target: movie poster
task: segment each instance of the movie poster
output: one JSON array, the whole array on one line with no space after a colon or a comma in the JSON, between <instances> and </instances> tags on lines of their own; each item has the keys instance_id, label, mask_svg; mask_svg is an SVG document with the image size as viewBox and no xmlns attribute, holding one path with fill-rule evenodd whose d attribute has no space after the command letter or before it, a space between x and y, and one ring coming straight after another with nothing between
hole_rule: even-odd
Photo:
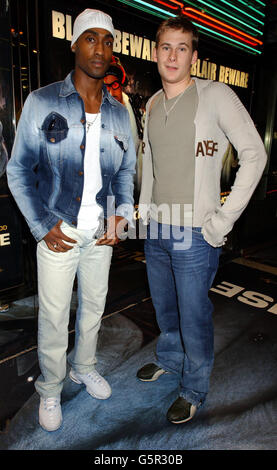
<instances>
[{"instance_id":1,"label":"movie poster","mask_svg":"<svg viewBox=\"0 0 277 470\"><path fill-rule=\"evenodd\" d=\"M14 136L13 88L12 71L11 44L10 37L9 2L5 0L0 0L0 295L7 290L19 285L23 282L22 259L21 225L19 215L13 199L8 188L6 174L6 168L11 152Z\"/></svg>"},{"instance_id":2,"label":"movie poster","mask_svg":"<svg viewBox=\"0 0 277 470\"><path fill-rule=\"evenodd\" d=\"M12 71L12 63L9 20L9 3L5 0L0 0L0 177L2 181L3 174L4 176L8 157L10 154L14 137L13 102Z\"/></svg>"}]
</instances>

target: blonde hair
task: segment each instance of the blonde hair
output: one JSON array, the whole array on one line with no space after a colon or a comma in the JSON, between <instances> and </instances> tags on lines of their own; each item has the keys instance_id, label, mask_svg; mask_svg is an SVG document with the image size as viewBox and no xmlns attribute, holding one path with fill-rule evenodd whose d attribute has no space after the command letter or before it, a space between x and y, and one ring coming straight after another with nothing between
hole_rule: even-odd
<instances>
[{"instance_id":1,"label":"blonde hair","mask_svg":"<svg viewBox=\"0 0 277 470\"><path fill-rule=\"evenodd\" d=\"M193 23L183 16L175 16L177 17L172 17L162 22L159 27L156 34L156 46L158 45L160 38L161 34L168 30L169 29L182 30L182 32L188 32L192 33L192 46L193 52L198 49L198 44L199 36L197 28L193 25Z\"/></svg>"}]
</instances>

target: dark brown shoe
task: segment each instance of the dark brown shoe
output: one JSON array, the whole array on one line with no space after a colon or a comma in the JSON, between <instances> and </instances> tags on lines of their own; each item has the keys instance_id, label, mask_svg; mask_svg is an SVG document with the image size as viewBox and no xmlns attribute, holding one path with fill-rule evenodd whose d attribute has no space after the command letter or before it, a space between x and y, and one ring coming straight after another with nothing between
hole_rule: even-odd
<instances>
[{"instance_id":1,"label":"dark brown shoe","mask_svg":"<svg viewBox=\"0 0 277 470\"><path fill-rule=\"evenodd\" d=\"M192 419L195 414L197 410L197 406L193 405L186 400L182 397L178 397L173 404L172 404L167 413L167 417L169 421L175 424L179 424L183 423Z\"/></svg>"},{"instance_id":2,"label":"dark brown shoe","mask_svg":"<svg viewBox=\"0 0 277 470\"><path fill-rule=\"evenodd\" d=\"M140 369L139 369L137 373L137 377L142 381L155 381L163 374L167 372L155 364L154 363L150 363L145 365Z\"/></svg>"}]
</instances>

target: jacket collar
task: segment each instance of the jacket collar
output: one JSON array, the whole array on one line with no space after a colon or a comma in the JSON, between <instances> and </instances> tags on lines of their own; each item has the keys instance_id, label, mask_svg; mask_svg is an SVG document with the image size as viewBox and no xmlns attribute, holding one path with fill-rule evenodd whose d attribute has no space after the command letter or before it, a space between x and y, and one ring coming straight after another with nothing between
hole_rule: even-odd
<instances>
[{"instance_id":1,"label":"jacket collar","mask_svg":"<svg viewBox=\"0 0 277 470\"><path fill-rule=\"evenodd\" d=\"M62 82L60 91L59 96L63 97L67 97L72 94L74 93L78 94L78 93L74 85L73 78L74 71L73 69L66 77ZM106 86L103 83L103 101L108 100L110 104L115 106L117 103L107 90Z\"/></svg>"},{"instance_id":2,"label":"jacket collar","mask_svg":"<svg viewBox=\"0 0 277 470\"><path fill-rule=\"evenodd\" d=\"M192 77L195 82L198 94L212 82L212 80L208 79L202 79L192 76L194 77Z\"/></svg>"}]
</instances>

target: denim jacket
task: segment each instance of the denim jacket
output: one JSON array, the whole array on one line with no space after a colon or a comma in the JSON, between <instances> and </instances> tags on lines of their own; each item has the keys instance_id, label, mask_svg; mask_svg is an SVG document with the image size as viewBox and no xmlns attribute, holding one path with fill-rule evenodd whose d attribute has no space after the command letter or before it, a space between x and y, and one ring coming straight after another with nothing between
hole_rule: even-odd
<instances>
[{"instance_id":1,"label":"denim jacket","mask_svg":"<svg viewBox=\"0 0 277 470\"><path fill-rule=\"evenodd\" d=\"M51 84L30 93L24 105L18 127L10 161L7 166L7 174L9 187L36 240L41 240L60 219L71 225L76 226L82 197L84 180L84 156L86 141L86 124L84 103L74 86L71 73L62 81ZM102 187L95 199L104 208L104 217L110 214L107 201L113 201L117 215L121 215L131 222L133 213L133 177L136 159L129 118L128 111L108 93L104 85L101 109L100 158L102 178Z\"/></svg>"}]
</instances>

